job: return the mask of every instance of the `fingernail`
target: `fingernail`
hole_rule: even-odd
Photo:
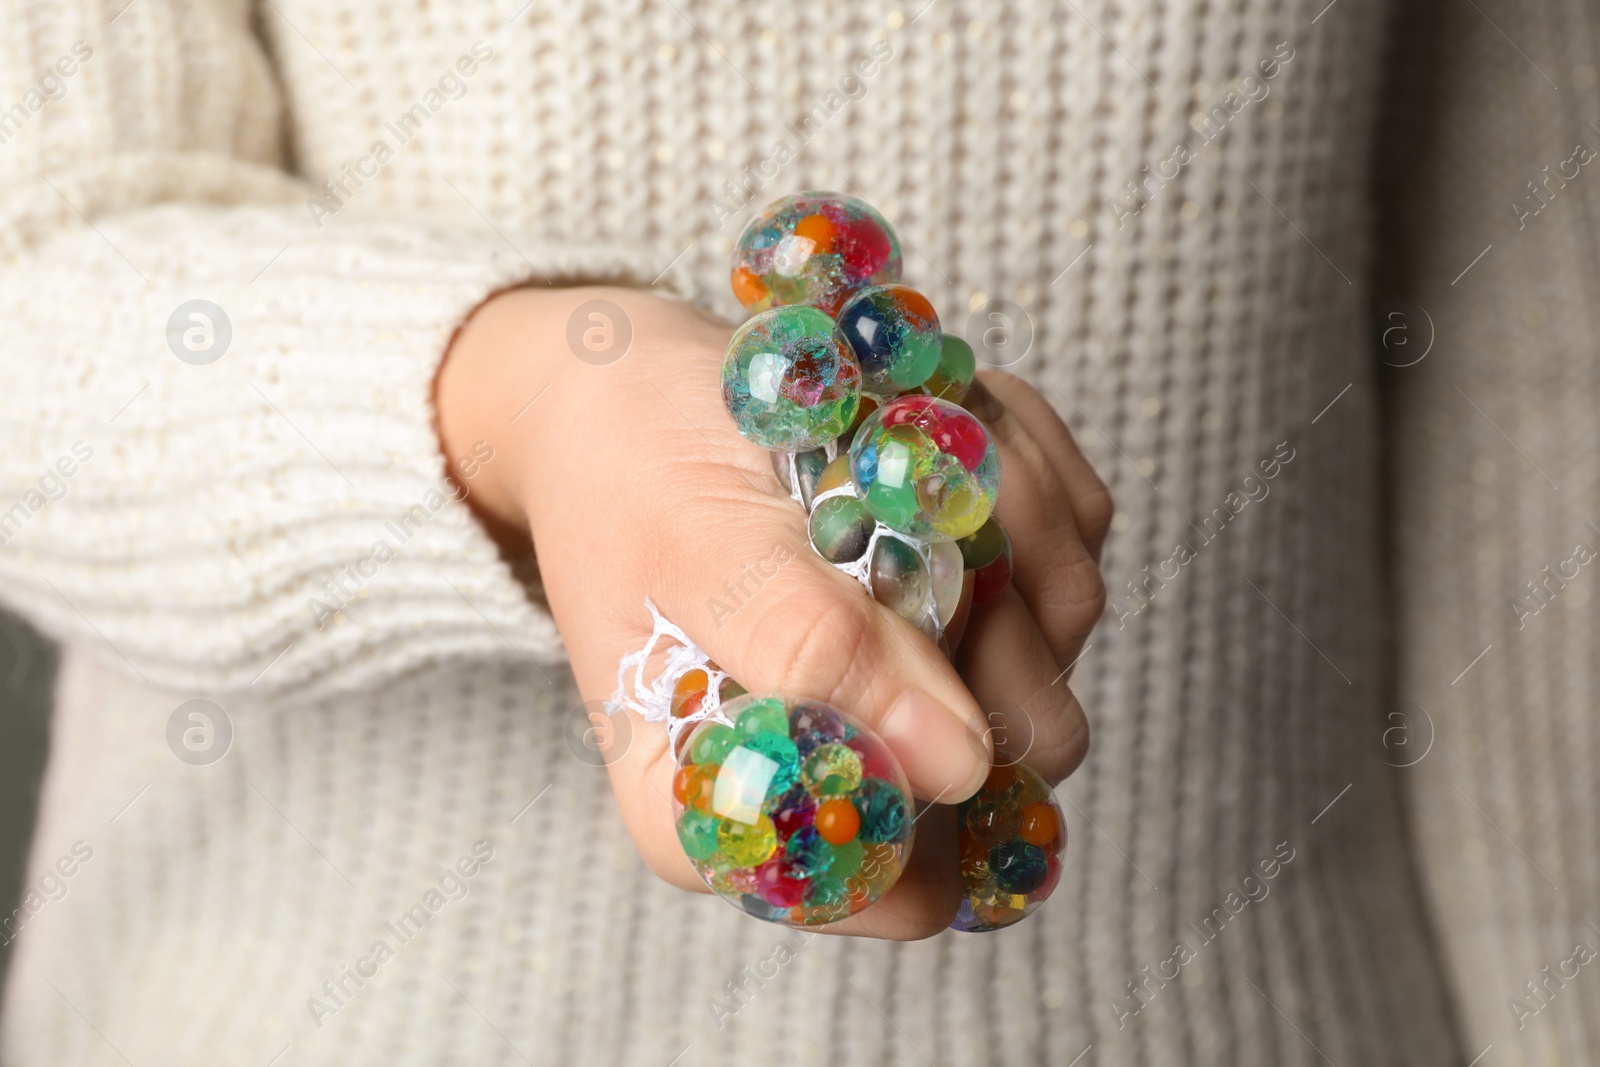
[[[927,799],[939,797],[942,802],[951,803],[966,799],[981,786],[989,771],[987,740],[972,731],[949,709],[923,691],[914,689],[903,693],[891,706],[880,726],[880,734],[899,758],[915,791]]]

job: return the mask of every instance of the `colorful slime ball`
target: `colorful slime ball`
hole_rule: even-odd
[[[850,298],[838,312],[838,328],[860,363],[863,376],[862,391],[881,397],[891,397],[923,385],[939,368],[943,345],[939,319],[929,300],[915,290],[903,285],[895,284],[866,288]]]
[[[781,452],[804,452],[832,441],[852,425],[858,405],[861,374],[857,359],[843,343],[830,316],[812,307],[779,307],[762,313],[744,323],[731,338],[722,369],[722,397],[741,435],[764,448]]]
[[[953,403],[922,395],[906,395],[888,401],[859,427],[850,449],[851,478],[868,511],[883,524],[903,534],[927,541],[952,541],[977,533],[992,513],[1000,482],[1000,461],[991,437],[975,417]]]
[[[823,925],[843,918],[879,900],[897,880],[910,854],[914,814],[913,800],[899,764],[879,737],[827,704],[797,698],[745,694],[721,706],[726,722],[708,720],[697,727],[679,758],[674,783],[674,809],[679,840],[698,873],[717,894],[760,918],[793,926]]]
[[[810,305],[835,316],[847,298],[861,287],[899,281],[902,268],[900,241],[892,227],[873,207],[856,197],[830,192],[802,192],[775,202],[748,224],[737,242],[731,279],[733,291],[743,306],[752,313],[783,305]]]
[[[997,930],[1016,923],[1034,911],[1053,892],[1059,881],[1066,834],[1062,813],[1045,781],[1026,764],[996,765],[978,793],[958,806],[958,837],[963,885],[963,899],[952,928],[966,933]]]

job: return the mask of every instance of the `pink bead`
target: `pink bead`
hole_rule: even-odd
[[[984,460],[988,447],[988,435],[976,420],[963,414],[949,414],[930,434],[942,450],[953,456],[970,471],[975,470]]]
[[[803,900],[807,886],[806,878],[796,876],[798,873],[787,856],[778,854],[755,870],[755,884],[757,893],[768,903],[776,907],[787,908],[799,905]]]
[[[862,778],[880,778],[894,780],[894,768],[886,747],[880,742],[865,742],[859,737],[846,743],[860,756],[862,767]]]

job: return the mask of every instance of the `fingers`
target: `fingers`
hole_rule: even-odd
[[[671,528],[697,530],[663,547],[653,569],[656,603],[720,665],[749,690],[791,693],[831,702],[880,734],[902,763],[915,793],[924,799],[963,800],[980,786],[988,769],[982,712],[951,664],[909,623],[873,601],[855,581],[827,564],[809,548],[801,515],[789,501],[768,497],[764,504],[743,499],[749,490],[735,474],[720,487],[705,486],[691,505],[670,507],[662,518]],[[740,499],[737,509],[712,506],[713,513],[739,514],[739,522],[694,525],[689,511],[703,513],[723,494]]]
[[[1069,687],[1064,670],[1058,670],[1045,637],[1018,591],[1009,588],[999,600],[979,608],[963,640],[957,660],[963,675],[988,715],[996,764],[1025,761],[1054,785],[1069,776],[1085,758],[1089,743],[1089,726],[1081,705]]]
[[[1005,474],[996,514],[1013,542],[1013,586],[1037,623],[1053,661],[1063,666],[1073,661],[1105,608],[1105,588],[1094,554],[1083,539],[1072,490],[1059,475],[1061,465],[1009,409],[993,420],[992,427]]]
[[[986,423],[999,424],[1004,433],[1006,414],[1010,414],[1038,446],[1044,458],[1066,490],[1083,542],[1097,563],[1114,514],[1114,503],[1108,489],[1078,447],[1069,429],[1046,398],[1020,378],[1002,371],[985,371],[973,387],[976,396],[969,395],[975,411]]]
[[[653,873],[679,889],[710,894],[710,890],[695,871],[678,838],[671,792],[676,762],[668,747],[667,730],[659,723],[650,723],[630,711],[618,713],[629,717],[631,728],[624,743],[608,743],[622,736],[620,731],[608,734],[603,753],[614,796],[639,853]]]

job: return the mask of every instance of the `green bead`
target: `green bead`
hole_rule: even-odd
[[[1006,545],[1006,536],[998,521],[992,515],[975,533],[955,541],[961,551],[965,568],[969,570],[977,570],[991,563],[1001,555]]]
[[[864,846],[857,838],[843,844],[832,846],[833,856],[829,869],[830,876],[847,879],[859,872],[864,856]]]
[[[738,738],[734,730],[726,725],[714,722],[705,724],[696,731],[690,742],[691,757],[696,764],[718,764],[723,763],[728,753],[738,744]]]
[[[773,733],[787,735],[788,729],[787,713],[783,700],[775,698],[762,698],[748,705],[739,715],[735,729],[740,740],[745,741],[763,733]]]
[[[862,777],[862,764],[859,754],[845,744],[828,743],[819,746],[808,755],[802,769],[802,780],[810,793],[820,796],[833,796],[851,793],[860,785]]]
[[[890,378],[901,391],[912,389],[924,383],[935,371],[939,365],[941,353],[941,343],[938,336],[920,333],[908,333],[905,337],[900,361],[891,372]]]
[[[809,522],[809,531],[812,544],[828,562],[836,564],[847,563],[859,559],[866,550],[875,522],[865,506],[857,499],[845,495],[825,500],[812,512]]]
[[[911,525],[918,515],[918,499],[915,485],[911,483],[896,486],[879,481],[869,488],[865,499],[872,514],[887,525],[897,529]]]
[[[708,860],[718,852],[719,818],[705,814],[693,808],[687,808],[677,822],[678,837],[686,854],[693,860]]]
[[[754,824],[723,820],[717,830],[716,839],[717,849],[729,862],[738,867],[755,867],[766,861],[775,852],[777,845],[776,831],[770,819],[762,814]]]
[[[970,345],[962,339],[949,334],[944,334],[937,368],[923,386],[929,394],[958,404],[965,396],[975,376],[976,366],[975,355]]]
[[[809,284],[805,276],[785,276],[781,274],[774,274],[771,279],[771,290],[775,304],[798,304],[806,302],[809,295]]]

